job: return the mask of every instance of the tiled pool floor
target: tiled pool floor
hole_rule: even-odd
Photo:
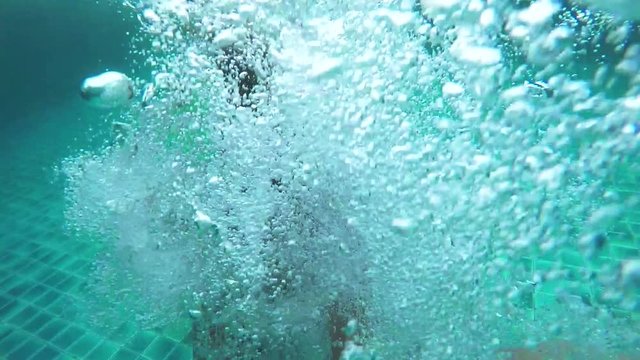
[[[55,175],[54,167],[61,158],[72,151],[68,147],[72,137],[77,136],[83,129],[65,130],[67,125],[72,127],[77,124],[69,118],[78,119],[88,115],[77,113],[57,114],[67,119],[56,124],[52,114],[28,131],[23,131],[18,139],[8,134],[1,134],[2,151],[0,161],[0,359],[20,360],[83,359],[151,359],[191,359],[191,346],[187,343],[191,326],[188,318],[163,329],[141,330],[132,322],[124,322],[111,330],[97,329],[82,319],[83,304],[89,293],[85,286],[98,249],[91,242],[69,236],[64,230],[64,197],[62,180]]]
[[[0,131],[0,359],[44,359],[146,359],[155,360],[192,358],[189,336],[191,329],[190,319],[186,317],[163,329],[140,330],[133,321],[125,321],[107,330],[93,326],[84,320],[86,299],[92,295],[86,285],[99,249],[95,243],[69,234],[64,229],[64,182],[53,169],[61,159],[89,145],[85,137],[91,127],[89,119],[97,117],[96,113],[83,113],[80,106],[69,106],[64,113],[50,111],[35,121],[27,122],[32,126],[14,131]],[[523,305],[532,311],[531,319],[543,316],[548,309],[553,309],[556,299],[552,289],[541,288],[530,294]],[[612,238],[612,248],[628,249],[621,255],[611,252],[607,261],[618,261],[637,257],[640,236],[620,230],[620,239]],[[523,259],[531,272],[552,267],[558,259]],[[571,263],[566,255],[562,260],[563,264],[577,272],[583,269],[580,262]],[[630,229],[640,228],[636,220],[623,223]],[[639,320],[638,313],[632,313],[631,318]],[[585,289],[589,297],[593,289]],[[580,260],[579,253],[571,257]]]

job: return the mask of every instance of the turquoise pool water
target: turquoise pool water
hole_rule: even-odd
[[[262,13],[248,2],[163,1],[4,1],[0,6],[0,124],[0,359],[217,359],[328,359],[334,339],[356,333],[356,343],[392,359],[495,359],[502,350],[516,359],[567,359],[587,353],[595,358],[632,359],[640,350],[640,266],[639,140],[635,115],[640,115],[640,81],[628,72],[640,69],[637,24],[558,5],[552,0],[501,2],[493,9],[511,23],[531,25],[533,44],[491,35],[504,30],[489,23],[479,40],[463,31],[481,12],[434,9],[420,17],[419,1],[386,1],[393,13],[364,1],[319,3],[262,1]],[[235,82],[254,74],[225,74],[216,49],[255,29],[276,38],[278,67],[251,111],[233,96]],[[92,108],[78,95],[82,79],[106,70],[121,70],[136,81],[131,108],[106,111]],[[537,24],[520,14],[533,3],[557,5],[553,22]],[[151,82],[159,88],[149,108],[140,107],[140,90]],[[115,141],[113,122],[129,123],[130,133]],[[529,83],[540,78],[556,92],[551,96]],[[456,36],[480,41],[469,54]],[[428,28],[440,11],[447,15],[436,31]],[[466,6],[488,7],[489,2],[455,1]],[[245,45],[258,53],[264,50],[259,41]],[[242,31],[225,33],[227,20]],[[245,28],[242,20],[254,16],[259,19]],[[577,54],[552,53],[564,46]],[[576,30],[603,31],[593,36]],[[544,38],[554,28],[557,38]]]
[[[190,350],[184,341],[190,328],[180,323],[172,328],[141,331],[133,322],[124,322],[112,330],[97,328],[82,319],[81,313],[86,311],[87,282],[99,248],[87,239],[73,236],[65,229],[65,208],[64,179],[56,170],[62,159],[75,153],[80,149],[90,149],[102,144],[102,129],[111,129],[103,118],[103,114],[87,108],[78,95],[79,84],[88,72],[101,71],[105,66],[127,67],[129,63],[130,32],[137,30],[135,25],[108,4],[38,1],[4,1],[0,7],[0,66],[3,70],[0,109],[0,207],[0,359],[190,359]]]

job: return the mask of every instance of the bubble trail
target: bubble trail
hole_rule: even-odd
[[[157,1],[130,2],[139,12],[141,25],[151,38],[151,49],[142,49],[154,71],[154,105],[121,116],[131,127],[124,140],[95,154],[85,154],[67,160],[69,221],[79,231],[89,231],[105,241],[110,251],[97,268],[93,292],[147,326],[163,325],[180,316],[194,320],[194,358],[273,359],[358,358],[425,359],[494,359],[499,355],[528,356],[531,349],[559,349],[578,358],[584,351],[621,357],[638,346],[638,257],[634,229],[640,201],[637,193],[640,99],[637,26],[598,2],[477,0],[365,1]],[[103,310],[100,321],[120,314]]]

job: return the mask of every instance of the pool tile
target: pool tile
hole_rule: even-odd
[[[27,244],[26,244],[24,248],[22,249],[26,252],[24,253],[30,255],[31,258],[39,260],[46,256],[50,251],[49,249],[35,242],[31,242]]]
[[[188,335],[192,329],[192,320],[187,318],[181,318],[166,327],[163,331],[163,335],[177,342],[182,342]]]
[[[43,280],[51,276],[51,272],[49,267],[45,266],[42,267],[38,269],[37,269],[30,273],[30,277],[36,282],[40,284],[43,284]]]
[[[136,360],[139,356],[139,354],[133,351],[126,348],[121,348],[108,360]]]
[[[51,289],[48,291],[34,302],[35,305],[43,307],[46,307],[56,302],[63,294],[60,292],[56,290]]]
[[[193,358],[193,353],[192,348],[183,344],[177,344],[175,348],[165,359],[166,360],[192,360]]]
[[[23,281],[14,285],[12,288],[7,291],[7,293],[14,297],[18,298],[29,290],[34,284],[31,282],[27,281]]]
[[[27,359],[39,352],[44,346],[44,342],[33,337],[29,337],[24,343],[8,355],[8,360],[22,360]]]
[[[42,283],[51,287],[56,288],[56,286],[68,277],[68,275],[63,272],[56,270],[52,270],[52,274],[48,277],[43,280]]]
[[[0,285],[3,285],[3,289],[5,284],[7,284],[16,277],[12,270],[12,265],[9,265],[7,269],[1,266],[3,266],[7,267],[7,264],[3,264],[1,265],[0,266]]]
[[[68,352],[78,357],[83,358],[87,358],[86,355],[99,345],[98,344],[103,340],[100,337],[92,333],[88,333],[83,336],[71,346],[68,350]]]
[[[78,269],[82,270],[85,266],[89,265],[88,261],[84,259],[80,258],[69,262],[64,266],[65,270],[71,273],[75,273],[79,270]]]
[[[62,253],[64,254],[57,254],[57,256],[50,262],[51,266],[53,266],[58,269],[65,268],[66,264],[71,262],[72,261],[72,257],[67,254]]]
[[[67,320],[73,320],[77,315],[78,310],[76,306],[73,298],[69,295],[62,295],[60,299],[46,307],[47,311],[51,312],[51,313]]]
[[[34,272],[40,269],[42,265],[42,264],[37,261],[33,260],[27,260],[14,267],[13,268],[12,270],[17,274],[29,274]]]
[[[0,309],[4,307],[4,306],[8,304],[12,301],[13,301],[13,298],[0,294]]]
[[[576,251],[570,250],[564,250],[560,252],[560,258],[563,264],[569,265],[577,267],[583,267],[586,265],[584,256],[580,253]]]
[[[62,354],[61,350],[58,349],[50,345],[45,345],[42,349],[34,354],[29,360],[50,360],[60,358],[58,357]],[[69,359],[69,357],[62,357],[62,359]]]
[[[20,311],[15,313],[8,321],[10,323],[18,326],[22,326],[32,319],[37,313],[37,309],[31,305],[27,305]]]
[[[19,301],[14,299],[1,308],[0,306],[0,319],[8,318],[9,317],[20,310],[25,305]]]
[[[13,331],[13,327],[11,327],[5,324],[0,324],[0,343],[6,337],[12,333]]]
[[[144,352],[144,355],[153,359],[164,359],[168,354],[172,352],[177,345],[177,343],[165,337],[157,337],[147,348]]]
[[[32,333],[36,333],[40,331],[47,323],[53,319],[52,315],[46,312],[40,312],[35,316],[26,324],[22,328]]]
[[[12,261],[14,257],[12,253],[7,251],[8,252],[1,253],[0,256],[0,267],[4,267],[12,263]],[[0,224],[0,228],[2,228],[2,224]]]
[[[22,280],[13,274],[5,278],[0,281],[0,288],[5,289],[9,289],[15,286],[21,282]]]
[[[48,290],[49,289],[45,286],[37,283],[27,291],[21,296],[21,298],[27,301],[33,301],[37,300],[40,296],[44,295]]]
[[[98,360],[109,360],[118,350],[118,346],[111,342],[107,341],[103,341],[86,356],[87,359]]]
[[[628,221],[627,224],[629,232],[633,237],[637,239],[638,238],[640,237],[640,222],[636,221]]]
[[[67,292],[71,289],[77,286],[81,281],[78,277],[70,275],[60,283],[57,286],[58,289]]]
[[[71,325],[65,330],[57,336],[52,339],[51,343],[62,349],[66,349],[70,347],[74,343],[84,335],[85,331],[78,327],[73,325]]]
[[[45,253],[45,254],[38,258],[36,257],[37,260],[42,263],[52,266],[55,265],[51,262],[59,256],[56,252],[49,250]]]
[[[139,353],[143,353],[146,348],[150,345],[157,336],[154,332],[143,331],[145,332],[139,332],[134,335],[126,344],[128,348]]]
[[[557,298],[555,294],[538,291],[534,295],[534,300],[536,309],[549,309],[554,307],[557,303]]]
[[[50,322],[37,333],[44,341],[49,341],[64,331],[68,325],[68,323],[59,319],[55,319]]]
[[[125,342],[133,337],[137,330],[137,328],[134,324],[129,322],[126,322],[122,324],[109,335],[109,338],[114,341],[121,343]]]
[[[636,248],[627,247],[619,246],[611,246],[611,250],[612,256],[613,257],[619,260],[623,260],[636,259],[640,257],[640,251]]]
[[[19,331],[14,331],[4,338],[0,343],[0,354],[8,354],[14,351],[20,347],[24,343],[30,338],[26,333]]]

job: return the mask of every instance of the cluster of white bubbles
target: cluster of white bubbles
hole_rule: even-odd
[[[637,325],[617,313],[639,311],[640,258],[600,260],[614,228],[632,218],[640,206],[638,193],[616,187],[620,184],[639,184],[640,44],[632,41],[638,30],[632,22],[598,10],[599,0],[572,4],[558,0],[345,0],[217,0],[143,0],[133,4],[153,45],[148,60],[155,70],[156,97],[143,109],[134,107],[123,116],[119,140],[99,153],[86,154],[66,160],[70,222],[80,231],[88,231],[105,240],[109,250],[97,267],[92,290],[147,326],[162,325],[188,313],[203,324],[193,326],[211,335],[200,340],[214,358],[327,358],[330,340],[327,330],[331,303],[359,307],[360,343],[388,359],[494,359],[502,346],[560,338],[579,344],[617,348],[638,346]],[[555,303],[548,307],[532,304],[541,286],[554,286]],[[246,77],[255,77],[255,89],[243,98],[237,85]],[[221,64],[235,58],[239,72],[225,73]],[[582,268],[565,267],[567,253],[579,258]],[[225,332],[225,344],[214,344],[213,328]],[[638,18],[636,2],[628,0],[628,19]],[[531,263],[543,258],[552,266],[531,269]],[[105,308],[95,312],[102,321],[110,314]]]

